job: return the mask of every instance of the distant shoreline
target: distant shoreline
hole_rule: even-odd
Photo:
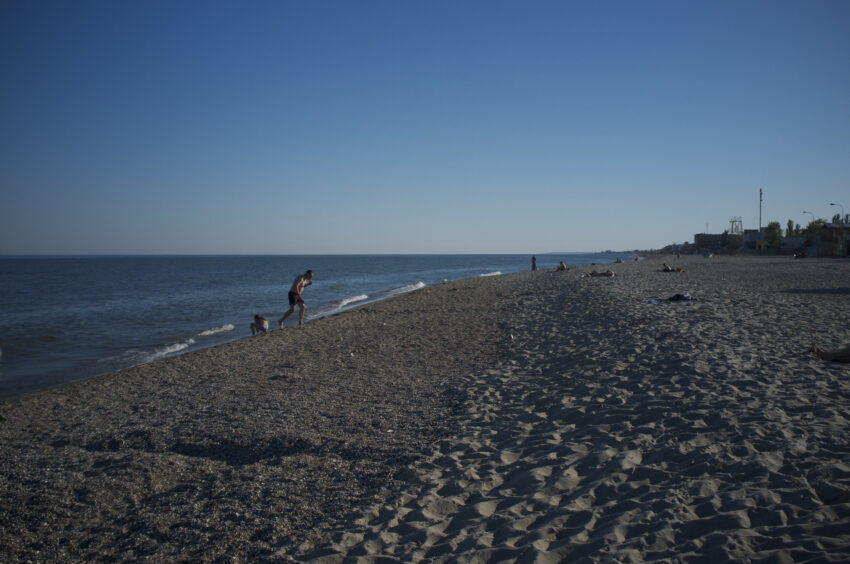
[[[0,259],[0,282],[7,292],[0,322],[0,397],[11,397],[68,381],[83,379],[212,346],[250,335],[247,329],[251,316],[257,313],[278,319],[285,309],[286,290],[296,269],[319,263],[320,277],[308,293],[306,322],[384,299],[401,292],[470,276],[519,271],[530,267],[530,255],[334,255],[112,256]],[[39,334],[34,339],[19,331],[21,322],[51,314],[57,331]],[[604,260],[600,254],[575,254],[576,261]],[[242,302],[221,310],[219,304],[231,302],[242,295]],[[149,309],[146,303],[160,304],[157,309]],[[540,256],[541,267],[549,259]],[[251,270],[237,270],[251,264]],[[108,319],[116,319],[117,323],[104,323]],[[271,303],[278,309],[269,312]]]
[[[199,254],[195,253],[183,254],[153,254],[149,253],[131,254],[26,254],[0,255],[0,259],[15,259],[22,258],[47,259],[56,258],[60,259],[69,258],[188,258],[198,257],[202,258],[231,257],[308,257],[312,256],[323,257],[371,257],[436,256],[517,256],[550,255],[561,254],[565,255],[580,254],[632,254],[636,251],[612,251],[559,251],[519,253],[472,252],[462,253],[439,253],[423,252],[401,253],[292,253],[270,254],[238,253],[219,253]],[[648,253],[653,251],[637,251],[641,253]]]

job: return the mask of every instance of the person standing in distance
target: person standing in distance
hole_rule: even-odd
[[[297,276],[292,285],[288,295],[289,305],[289,309],[279,321],[279,328],[283,329],[285,319],[295,311],[296,305],[299,307],[299,326],[303,324],[303,320],[305,311],[305,305],[301,294],[306,287],[312,284],[311,280],[314,274],[312,270],[307,270],[304,274]]]

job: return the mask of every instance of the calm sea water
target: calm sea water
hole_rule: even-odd
[[[0,258],[0,397],[7,397],[144,363],[161,358],[250,336],[249,324],[256,312],[269,318],[271,328],[288,307],[287,293],[295,276],[311,268],[315,273],[314,283],[303,292],[307,306],[307,320],[445,281],[522,271],[531,268],[529,255],[418,255],[322,256],[201,256]],[[631,259],[634,255],[610,253],[539,254],[538,267],[553,268],[562,260],[569,265],[600,263]],[[297,312],[287,320],[287,325],[297,324]]]

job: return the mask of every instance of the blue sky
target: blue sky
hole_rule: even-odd
[[[700,231],[722,232],[732,216],[742,216],[745,229],[758,227],[758,188],[764,188],[764,220],[809,222],[802,209],[828,219],[850,200],[850,1],[579,2],[375,1],[258,2],[173,1],[3,1],[0,6],[0,254],[541,252],[649,248],[690,240]]]

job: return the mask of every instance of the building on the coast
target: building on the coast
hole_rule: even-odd
[[[744,238],[744,243],[745,247],[753,249],[759,247],[759,242],[764,239],[764,228],[760,229],[748,229],[744,230],[743,234]]]
[[[819,235],[812,237],[782,237],[779,249],[766,249],[764,241],[766,228],[743,230],[743,243],[745,248],[765,252],[789,255],[800,253],[804,251],[811,256],[842,257],[850,257],[850,224],[834,223],[828,223],[823,225]],[[723,234],[694,234],[694,251],[699,252],[707,252],[718,253],[724,251]]]
[[[694,244],[698,251],[705,252],[719,252],[722,248],[722,242],[723,234],[711,234],[703,233],[694,235]]]
[[[820,256],[843,257],[850,256],[850,224],[834,223],[825,223],[821,229],[819,236],[819,241],[817,254]]]

